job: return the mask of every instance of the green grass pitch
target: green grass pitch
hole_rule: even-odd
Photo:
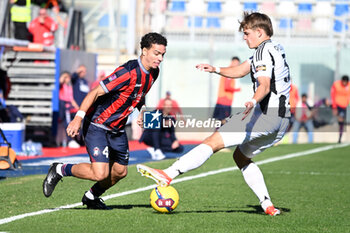
[[[94,210],[88,210],[84,207],[78,206],[53,212],[27,217],[0,225],[0,232],[46,232],[156,232],[181,232],[185,233],[194,232],[198,233],[207,232],[340,232],[350,232],[350,182],[350,145],[321,152],[259,165],[264,175],[272,200],[276,206],[282,210],[282,215],[274,217],[268,216],[263,213],[256,197],[244,182],[240,171],[236,170],[173,184],[180,196],[180,202],[176,210],[171,214],[161,214],[154,211],[149,204],[149,198],[150,190],[108,199],[104,202],[113,209],[108,211]],[[50,198],[45,198],[42,192],[42,182],[45,175],[34,175],[17,178],[11,178],[0,181],[0,221],[6,218],[76,203],[80,202],[84,192],[89,189],[93,182],[69,177],[60,182]],[[106,196],[152,185],[153,181],[140,176],[134,165],[129,167],[129,173],[127,177],[103,195]],[[232,159],[232,152],[219,152],[214,155],[199,169],[187,173],[180,177],[191,176],[206,172],[234,166]],[[269,149],[256,157],[253,161],[260,161],[288,154],[326,146],[326,144],[307,144],[305,145],[280,145]],[[166,168],[175,160],[165,160],[147,164],[156,168]]]

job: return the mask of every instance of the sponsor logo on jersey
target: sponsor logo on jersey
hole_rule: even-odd
[[[93,150],[93,156],[95,157],[99,156],[100,152],[100,149],[97,147],[96,146]]]
[[[259,71],[266,71],[266,65],[258,65],[257,67],[256,65],[256,69],[257,73]]]

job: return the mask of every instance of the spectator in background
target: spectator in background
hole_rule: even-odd
[[[59,12],[59,11],[64,12],[68,12],[64,4],[61,0],[47,0],[45,6],[45,8],[53,8],[54,11]]]
[[[290,124],[288,128],[288,132],[291,129],[295,120],[295,112],[297,104],[299,101],[299,95],[297,86],[293,84],[291,84],[290,95],[290,109],[291,113]]]
[[[100,84],[100,80],[101,82],[106,76],[104,71],[99,71],[97,77],[97,78],[91,85],[91,89],[93,89]]]
[[[83,100],[89,91],[90,89],[88,83],[88,82],[86,79],[87,70],[85,65],[80,65],[76,71],[76,72],[73,73],[72,77],[73,91],[74,99],[79,106],[80,106]]]
[[[32,21],[29,25],[29,30],[30,32],[33,36],[33,42],[36,43],[42,44],[46,46],[50,46],[54,45],[55,40],[54,36],[54,32],[58,29],[58,25],[52,18],[48,16],[47,11],[44,7],[39,10],[39,16]]]
[[[71,76],[69,72],[65,71],[60,76],[59,80],[60,84],[59,95],[59,117],[62,122],[63,122],[64,128],[66,128],[71,120],[72,118],[72,114],[76,112],[79,108],[79,107],[73,97],[73,90],[71,82]],[[73,148],[79,148],[80,146],[75,140],[70,137],[67,136],[68,142],[68,147]]]
[[[231,114],[231,107],[233,100],[234,93],[240,91],[240,88],[235,88],[235,79],[226,78],[222,76],[221,75],[218,93],[218,98],[215,107],[213,115],[213,118],[220,120],[222,125],[226,123],[226,118],[228,118]],[[229,66],[230,67],[234,67],[239,65],[241,60],[237,57],[233,57]]]
[[[160,129],[145,129],[139,141],[144,143],[150,147],[146,149],[150,153],[153,160],[161,160],[166,157],[163,152],[170,152],[179,153],[183,152],[183,146],[180,144],[175,135],[175,128],[173,124],[175,118],[170,114],[172,109],[172,99],[165,99],[163,105],[162,112],[162,116],[163,120],[162,120]]]
[[[74,99],[76,102],[79,107],[86,96],[90,90],[90,89],[87,79],[86,81],[87,70],[85,65],[80,65],[76,71],[72,75],[72,79],[73,93]],[[84,141],[81,134],[78,134],[75,138],[80,145],[84,145]],[[74,108],[74,113],[78,112]]]
[[[3,92],[0,88],[0,122],[10,122],[10,120],[6,107],[5,99],[3,93]]]
[[[331,88],[331,96],[333,113],[336,117],[337,115],[337,119],[339,126],[339,134],[338,143],[341,143],[341,140],[344,129],[344,127],[346,119],[346,109],[349,104],[350,100],[350,87],[349,78],[347,75],[343,75],[341,79],[334,82]]]
[[[178,115],[182,116],[182,111],[177,102],[171,98],[171,92],[169,91],[166,92],[166,97],[162,99],[158,102],[157,109],[162,110],[163,110],[165,100],[171,100],[172,106],[172,107],[169,114],[170,115],[176,118],[177,114]]]
[[[23,121],[23,116],[19,111],[17,107],[13,105],[8,105],[6,104],[6,100],[10,92],[11,88],[11,84],[10,79],[7,75],[7,72],[1,69],[0,70],[0,121],[3,122],[19,122]]]
[[[293,144],[297,143],[298,136],[300,128],[304,127],[308,134],[308,143],[312,143],[313,141],[313,129],[314,131],[313,122],[313,115],[312,108],[307,102],[307,98],[308,98],[307,94],[302,94],[302,96],[301,101],[298,102],[297,107],[295,110],[295,120],[293,126]]]
[[[27,40],[31,41],[31,35],[28,30],[27,25],[31,20],[31,0],[9,0],[11,1],[9,2],[13,4],[11,8],[11,21],[13,22],[14,26],[14,35],[15,39],[23,40]]]
[[[313,124],[315,128],[318,128],[332,123],[332,119],[333,119],[332,115],[333,115],[332,111],[331,104],[330,100],[326,98],[322,98],[315,103],[313,107]]]

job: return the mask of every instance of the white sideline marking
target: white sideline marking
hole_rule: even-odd
[[[317,148],[305,151],[293,153],[272,158],[257,162],[255,163],[259,165],[273,162],[302,156],[306,155],[325,151],[330,150],[336,148],[340,148],[345,147],[350,145],[350,144],[337,144],[335,145],[331,145]],[[21,219],[28,217],[33,216],[49,213],[65,209],[73,208],[82,205],[80,201],[79,203],[72,204],[59,207],[51,209],[46,209],[38,211],[14,216],[2,219],[0,219],[0,225],[12,222]],[[231,171],[238,170],[238,167],[234,166],[236,167],[231,167],[202,173],[197,175],[189,176],[173,180],[172,184],[178,183],[186,181],[200,178],[225,172]],[[152,185],[140,188],[119,193],[114,194],[103,197],[103,200],[106,200],[118,197],[136,193],[144,191],[150,190],[156,187],[156,184]]]

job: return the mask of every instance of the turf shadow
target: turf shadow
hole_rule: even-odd
[[[142,208],[151,208],[151,206],[149,205],[134,205],[131,204],[127,205],[108,205],[106,206],[112,209],[125,209]],[[68,208],[66,209],[75,210],[96,210],[94,209],[88,209],[84,206],[80,206],[78,207],[72,208]]]
[[[151,206],[149,205],[109,205],[107,206],[113,209],[126,209],[141,208],[151,208]]]
[[[176,211],[175,214],[186,213],[184,214],[191,213],[243,213],[252,214],[265,215],[260,205],[247,205],[247,207],[252,208],[254,209],[252,210],[244,210],[240,209],[226,210],[203,210],[185,211]],[[275,207],[279,209],[280,209],[282,214],[288,212],[290,212],[290,209],[286,208],[285,208]]]

